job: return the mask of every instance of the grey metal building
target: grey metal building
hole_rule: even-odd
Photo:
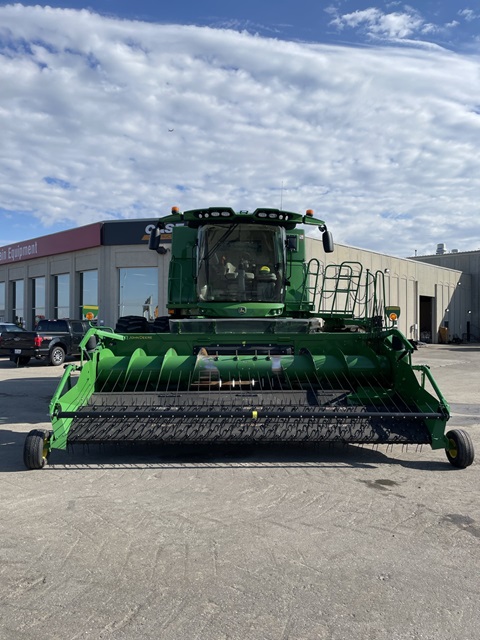
[[[460,272],[461,277],[444,308],[443,324],[447,326],[451,337],[456,335],[463,341],[480,341],[480,250],[460,252],[455,250],[447,252],[444,244],[439,244],[435,255],[416,256],[410,259],[420,262]]]

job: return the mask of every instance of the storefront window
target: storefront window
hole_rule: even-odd
[[[153,320],[158,314],[158,268],[120,268],[119,273],[119,317],[122,316],[132,315],[143,316],[149,320]]]
[[[98,314],[98,270],[90,270],[80,273],[80,318],[94,320]]]
[[[35,326],[39,320],[45,318],[45,277],[34,278],[33,283],[32,293],[33,297],[32,304],[33,326]]]
[[[0,321],[5,321],[5,290],[6,292],[5,286],[5,282],[0,282]]]
[[[54,319],[65,318],[69,316],[70,290],[69,274],[63,274],[54,277]]]
[[[13,289],[12,304],[12,321],[20,326],[24,326],[24,280],[12,281]]]

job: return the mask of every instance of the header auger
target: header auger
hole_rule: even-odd
[[[159,221],[150,238],[149,249],[165,254],[165,241],[171,242],[167,314],[150,324],[142,317],[121,317],[115,331],[92,328],[83,341],[84,354],[79,365],[68,365],[50,405],[52,431],[35,430],[26,437],[25,462],[30,469],[43,467],[51,450],[77,443],[126,443],[319,442],[429,444],[434,449],[444,448],[452,465],[463,468],[472,463],[474,454],[470,436],[460,429],[444,433],[450,410],[427,366],[411,364],[414,347],[395,326],[400,309],[385,306],[384,272],[371,273],[356,262],[326,265],[316,257],[306,262],[304,226],[314,225],[321,230],[325,254],[333,251],[333,240],[324,222],[308,211],[305,215],[272,208],[236,212],[229,207],[212,207],[181,212],[176,209]],[[96,348],[87,353],[87,344],[94,335]]]

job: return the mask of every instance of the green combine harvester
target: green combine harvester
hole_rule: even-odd
[[[474,453],[470,436],[463,430],[444,431],[450,411],[427,366],[411,364],[414,346],[395,326],[400,309],[386,306],[384,274],[363,269],[360,263],[324,264],[316,258],[305,261],[305,226],[316,226],[321,232],[325,254],[333,251],[333,242],[324,222],[307,210],[306,215],[272,208],[236,212],[229,207],[212,207],[181,212],[176,209],[159,221],[150,239],[149,249],[165,254],[165,229],[172,229],[171,258],[169,272],[168,315],[149,323],[144,317],[128,316],[119,319],[115,330],[92,328],[82,341],[83,353],[80,365],[68,365],[50,404],[52,431],[34,430],[25,438],[24,461],[29,469],[43,468],[51,451],[79,443],[220,443],[313,442],[429,444],[433,449],[445,449],[449,462],[462,469],[473,463]]]

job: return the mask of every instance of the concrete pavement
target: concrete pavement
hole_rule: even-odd
[[[318,446],[307,448],[246,448],[222,453],[164,450],[75,449],[74,454],[53,451],[49,465],[43,471],[26,471],[21,460],[24,435],[34,427],[49,428],[47,406],[63,370],[35,362],[21,369],[0,358],[0,484],[1,506],[0,541],[0,639],[5,640],[143,639],[184,640],[346,640],[478,640],[480,636],[479,586],[480,562],[480,466],[477,460],[466,471],[452,468],[443,451],[395,447]],[[448,426],[468,429],[480,457],[480,345],[427,345],[416,352],[415,363],[428,363],[454,413]]]

